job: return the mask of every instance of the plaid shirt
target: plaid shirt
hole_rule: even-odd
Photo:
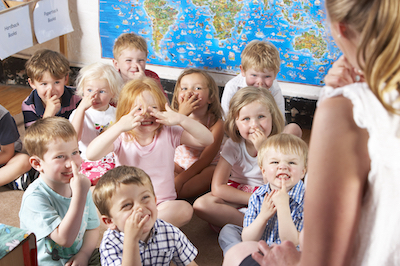
[[[178,266],[188,265],[197,255],[198,251],[182,232],[176,227],[162,220],[157,219],[150,234],[149,240],[145,243],[139,239],[139,246],[142,265],[147,265],[151,266],[156,265],[164,265],[169,266],[171,261],[172,261]],[[121,265],[122,263],[124,233],[114,230],[108,229],[104,234],[100,247],[101,265]]]
[[[300,180],[288,193],[289,197],[289,204],[292,218],[295,226],[299,232],[303,229],[303,210],[305,187],[304,183]],[[243,225],[245,227],[249,226],[256,218],[259,213],[260,213],[262,204],[264,200],[266,193],[272,193],[269,183],[258,188],[251,196],[249,200],[248,208],[245,215]],[[280,244],[281,242],[279,236],[278,225],[278,221],[277,212],[268,220],[262,239],[266,241],[269,246],[273,243]]]

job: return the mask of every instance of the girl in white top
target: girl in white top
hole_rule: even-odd
[[[252,257],[262,265],[400,265],[400,212],[397,204],[400,200],[400,98],[399,94],[400,74],[400,0],[326,0],[327,13],[330,19],[332,36],[344,54],[326,81],[327,85],[335,86],[354,83],[340,88],[325,87],[322,91],[317,111],[314,117],[309,154],[309,169],[307,183],[307,194],[305,198],[304,239],[301,254],[297,252],[293,244],[289,241],[269,249],[263,241],[258,244],[259,252],[253,252]],[[231,254],[240,249],[235,246]]]
[[[219,100],[219,90],[213,78],[206,72],[202,70],[194,68],[190,68],[183,71],[178,78],[175,88],[171,106],[175,110],[205,125],[213,134],[214,138],[214,142],[210,145],[204,148],[191,147],[184,145],[178,146],[175,152],[175,186],[179,198],[189,198],[199,196],[210,189],[212,176],[219,158],[220,149],[224,133],[222,117],[222,109]]]
[[[69,119],[77,132],[81,156],[84,161],[81,166],[81,173],[86,175],[91,181],[92,185],[95,185],[101,176],[107,171],[115,167],[114,157],[112,153],[106,155],[101,160],[95,161],[87,160],[86,153],[87,145],[109,126],[115,123],[115,115],[116,109],[110,103],[115,105],[118,99],[119,92],[123,85],[123,81],[118,72],[110,65],[102,63],[94,63],[84,67],[80,71],[76,81],[77,93],[82,99],[77,109],[72,112]]]
[[[252,87],[247,87],[238,91],[231,100],[228,115],[225,124],[225,132],[231,138],[226,141],[222,150],[220,159],[215,169],[212,181],[211,192],[206,194],[195,201],[193,206],[197,215],[213,225],[221,227],[228,223],[234,224],[242,226],[244,214],[237,209],[247,206],[249,199],[253,191],[263,184],[262,174],[257,162],[257,149],[261,143],[266,137],[280,133],[284,126],[284,119],[273,97],[270,92],[262,88]]]
[[[154,79],[150,78],[135,79],[125,84],[121,92],[117,107],[117,122],[91,142],[87,150],[87,157],[95,161],[110,152],[114,152],[116,157],[116,166],[122,165],[135,166],[145,171],[151,178],[154,188],[157,201],[158,217],[178,227],[184,225],[192,218],[193,208],[187,201],[177,199],[174,182],[174,155],[176,147],[182,144],[198,147],[203,147],[213,143],[213,135],[207,128],[200,123],[184,115],[171,110],[163,93]]]

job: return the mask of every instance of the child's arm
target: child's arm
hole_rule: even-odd
[[[277,211],[278,220],[279,236],[282,242],[288,240],[292,242],[295,246],[299,245],[299,234],[291,216],[291,213],[289,205],[289,196],[286,190],[285,180],[283,178],[282,182],[282,186],[280,190],[276,191],[272,197],[272,200],[276,207]]]
[[[182,114],[180,114],[174,111],[166,103],[166,111],[162,112],[151,110],[151,115],[157,118],[156,122],[169,126],[176,125],[180,125],[184,130],[181,137],[181,144],[198,147],[204,147],[212,144],[214,140],[213,135],[205,126],[198,122]]]
[[[76,110],[75,111],[73,118],[71,119],[71,123],[77,133],[78,141],[81,140],[82,133],[84,120],[85,115],[85,111],[91,107],[92,106],[92,102],[94,99],[95,95],[96,94],[92,93],[84,97],[83,95],[83,97]]]
[[[1,145],[0,148],[0,165],[4,165],[5,164],[14,156],[15,152],[14,143],[10,143],[12,144],[5,145]]]
[[[211,133],[213,134],[214,142],[210,145],[206,147],[201,154],[198,160],[191,165],[186,171],[184,171],[175,177],[175,183],[178,192],[183,184],[194,176],[198,174],[204,169],[209,166],[220,149],[222,141],[224,135],[223,124],[222,120],[218,120],[210,129]]]
[[[143,119],[143,115],[135,115],[139,107],[139,106],[134,107],[129,113],[125,115],[115,124],[109,128],[93,140],[89,145],[86,151],[86,156],[88,160],[95,161],[100,159],[104,156],[113,151],[113,143],[118,137],[122,133],[133,129],[139,125]]]
[[[91,229],[86,231],[84,236],[83,243],[78,253],[73,256],[65,265],[66,266],[81,265],[87,265],[89,260],[90,259],[95,248],[99,237],[99,228],[94,228],[96,229]]]
[[[273,191],[269,194],[265,195],[261,208],[260,212],[254,220],[249,226],[243,228],[242,235],[242,240],[245,241],[259,241],[262,237],[266,226],[268,221],[275,213],[277,209],[276,208],[272,200],[272,196],[274,195],[274,191]]]
[[[126,221],[124,228],[124,235],[125,235],[124,239],[123,250],[124,250],[122,260],[122,266],[137,265],[142,265],[141,260],[139,246],[139,240],[141,239],[143,232],[143,227],[145,223],[149,220],[150,216],[148,215],[142,218],[140,217],[143,215],[141,207],[133,211]]]
[[[43,118],[55,116],[58,111],[60,110],[61,106],[61,102],[60,98],[57,98],[57,95],[55,95],[51,96],[51,88],[47,90],[44,96],[45,96],[45,103],[46,101],[45,111],[43,115]]]
[[[219,161],[214,172],[211,188],[211,192],[213,196],[220,198],[228,202],[239,204],[247,205],[250,197],[252,193],[245,192],[235,188],[227,185],[231,171],[232,165],[230,164],[221,156]]]
[[[79,232],[82,220],[84,210],[86,202],[86,198],[90,185],[90,180],[84,175],[78,173],[78,169],[74,162],[71,162],[73,174],[73,176],[70,181],[70,185],[72,194],[70,205],[66,214],[59,225],[54,231],[50,233],[49,237],[58,244],[65,247],[71,247],[75,240]]]

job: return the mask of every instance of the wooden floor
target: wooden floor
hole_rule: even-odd
[[[21,105],[27,96],[31,93],[32,89],[29,87],[20,86],[14,85],[1,85],[0,83],[0,104],[8,110],[13,116],[21,112]]]

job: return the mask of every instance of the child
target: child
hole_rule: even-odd
[[[159,89],[153,78],[134,79],[125,85],[121,92],[117,108],[117,122],[111,127],[96,138],[89,144],[86,155],[89,160],[96,160],[113,151],[116,157],[116,166],[123,165],[135,166],[144,170],[151,177],[157,198],[159,217],[164,220],[178,227],[182,226],[191,219],[193,211],[192,207],[188,202],[181,200],[176,200],[176,194],[174,182],[174,154],[177,146],[183,144],[198,147],[203,147],[212,144],[213,140],[212,133],[200,123],[181,114],[176,113],[169,108],[165,97]]]
[[[309,167],[307,181],[307,195],[305,199],[304,234],[304,242],[302,252],[298,252],[293,244],[287,241],[271,249],[263,242],[259,242],[259,250],[263,253],[255,252],[251,255],[259,264],[266,265],[336,265],[398,265],[400,244],[398,223],[400,216],[396,203],[400,201],[400,163],[400,119],[399,92],[400,74],[399,70],[400,54],[400,16],[400,2],[396,0],[365,1],[343,0],[325,0],[332,35],[351,67],[344,69],[350,73],[362,74],[366,82],[356,82],[341,88],[324,87],[321,91],[320,101],[314,119],[310,144]]]
[[[0,187],[9,183],[12,189],[20,189],[25,190],[30,182],[28,173],[25,175],[31,168],[28,155],[20,152],[22,149],[22,143],[19,137],[20,137],[15,121],[7,109],[0,105]],[[21,177],[21,179],[17,178]]]
[[[76,132],[68,120],[60,117],[50,117],[39,120],[28,128],[24,140],[24,144],[30,156],[30,164],[40,173],[39,178],[30,184],[23,196],[19,215],[21,228],[34,232],[37,240],[37,256],[39,265],[100,265],[99,252],[95,248],[99,235],[98,227],[100,223],[98,215],[89,190],[90,182],[87,177],[77,173],[81,163]]]
[[[273,97],[268,91],[261,88],[253,87],[247,87],[240,90],[235,94],[230,103],[230,107],[227,119],[225,123],[225,131],[230,138],[225,143],[221,153],[221,157],[217,165],[213,175],[211,192],[199,198],[195,201],[193,206],[196,213],[199,217],[216,226],[221,227],[228,223],[239,225],[243,224],[243,213],[238,209],[246,206],[253,191],[263,185],[262,178],[262,174],[257,164],[257,150],[263,140],[268,137],[279,133],[283,130],[284,122],[283,117],[276,104]]]
[[[192,68],[184,70],[177,80],[172,101],[172,108],[180,113],[184,114],[206,126],[213,133],[214,143],[204,148],[196,148],[183,145],[178,146],[175,152],[175,187],[177,192],[178,198],[189,198],[198,196],[210,189],[212,175],[219,158],[219,153],[224,133],[222,117],[222,111],[219,100],[219,92],[218,87],[212,77],[204,71]]]
[[[146,40],[142,37],[133,33],[122,33],[116,40],[113,47],[113,56],[114,54],[113,64],[116,70],[120,73],[122,78],[125,83],[133,79],[142,78],[146,76],[154,79],[163,93],[168,99],[168,96],[164,90],[161,84],[159,76],[154,72],[145,68],[146,66],[148,51]]]
[[[306,143],[302,139],[290,134],[278,134],[267,139],[262,145],[258,154],[258,163],[263,175],[264,185],[260,187],[254,192],[250,198],[243,225],[243,233],[241,227],[229,224],[222,229],[219,238],[220,245],[226,255],[224,263],[227,265],[233,265],[239,263],[236,259],[237,254],[246,253],[247,255],[257,250],[257,241],[264,240],[270,245],[286,240],[292,241],[295,245],[299,245],[299,233],[302,229],[303,225],[303,207],[305,187],[301,179],[305,176],[307,165],[307,154],[308,148]],[[233,246],[242,240],[245,242],[237,246]]]
[[[274,98],[285,120],[285,102],[280,88],[276,79],[276,77],[280,69],[280,59],[279,52],[275,46],[270,42],[254,40],[247,44],[241,55],[241,64],[240,66],[241,74],[228,81],[224,88],[221,100],[221,105],[226,115],[229,110],[229,102],[235,93],[242,88],[249,86],[264,88],[270,91]],[[284,132],[293,134],[299,137],[302,137],[302,130],[296,123],[290,123],[284,128]]]
[[[81,156],[84,161],[81,167],[81,173],[86,175],[91,181],[92,185],[95,185],[100,177],[108,170],[114,168],[115,165],[113,153],[107,155],[99,161],[92,162],[87,160],[86,155],[86,149],[90,142],[102,132],[115,122],[116,108],[110,105],[110,103],[116,103],[118,98],[119,92],[123,85],[122,79],[112,66],[102,63],[95,63],[81,69],[76,81],[77,87],[77,94],[83,98],[77,109],[73,111],[69,119],[77,132]]]
[[[25,129],[39,119],[52,116],[60,116],[68,119],[73,110],[79,105],[80,97],[74,93],[74,89],[66,86],[70,70],[68,61],[61,53],[45,49],[36,51],[26,63],[26,73],[28,77],[28,81],[33,90],[29,96],[22,102],[22,109],[24,117]]]
[[[93,199],[101,215],[102,219],[109,229],[104,234],[100,247],[101,261],[102,266],[111,265],[170,265],[171,260],[177,265],[197,265],[194,260],[197,254],[197,250],[180,230],[171,224],[157,218],[157,211],[156,198],[150,178],[144,171],[138,168],[126,166],[119,166],[107,172],[100,180],[96,186],[93,195]]]

